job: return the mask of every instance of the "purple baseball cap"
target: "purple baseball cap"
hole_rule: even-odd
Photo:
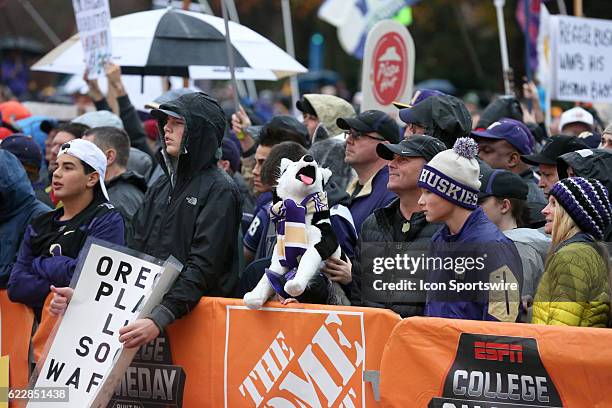
[[[491,124],[487,129],[480,131],[472,131],[471,133],[472,137],[492,139],[505,140],[518,150],[523,155],[531,154],[533,152],[534,140],[532,135],[527,126],[523,123],[517,120],[506,118],[501,118],[501,119]]]
[[[393,104],[396,108],[401,109],[411,108],[428,98],[433,96],[446,95],[442,92],[437,90],[427,89],[421,89],[423,90],[418,90],[414,93],[413,97],[409,103],[407,104],[400,102],[394,101]]]

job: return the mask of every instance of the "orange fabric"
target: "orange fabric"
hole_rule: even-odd
[[[6,102],[0,103],[0,111],[3,121],[8,123],[12,123],[16,121],[30,117],[32,114],[24,105],[17,101],[8,101]]]
[[[32,310],[28,307],[19,303],[14,303],[9,300],[6,290],[0,290],[0,308],[2,316],[2,355],[9,355],[9,381],[11,387],[26,387],[29,379],[29,365],[28,361],[29,347],[29,341],[32,331],[34,320],[34,315]]]
[[[46,343],[57,322],[58,317],[51,315],[48,310],[49,309],[49,305],[53,297],[53,293],[50,293],[46,299],[42,310],[40,323],[32,339],[32,343],[34,356],[34,362],[38,363],[45,350]]]
[[[403,320],[393,331],[386,345],[381,364],[381,401],[383,407],[427,407],[431,398],[441,396],[446,377],[456,357],[460,333],[472,333],[480,335],[509,336],[531,339],[535,339],[541,360],[565,407],[596,407],[612,406],[612,394],[609,387],[612,382],[612,331],[604,329],[552,326],[417,317]]]
[[[263,407],[274,398],[289,400],[295,406],[299,406],[292,384],[300,384],[301,398],[304,402],[317,401],[322,406],[339,406],[345,400],[344,406],[375,406],[371,383],[362,383],[362,370],[378,370],[384,345],[392,329],[400,320],[399,316],[387,310],[364,308],[298,304],[283,306],[277,303],[268,303],[261,311],[247,310],[242,300],[217,298],[203,298],[199,305],[186,317],[174,323],[168,330],[174,365],[181,365],[186,373],[183,407],[255,406],[258,400]],[[302,367],[313,367],[320,363],[325,371],[318,378],[310,371],[314,394],[308,394],[308,377]],[[318,387],[327,380],[328,387]]]

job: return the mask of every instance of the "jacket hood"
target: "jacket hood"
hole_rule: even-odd
[[[336,119],[341,117],[346,118],[351,118],[357,115],[351,104],[343,99],[333,95],[317,94],[305,94],[304,97],[312,106],[317,114],[318,119],[323,125],[331,137],[343,132],[336,124]]]
[[[471,116],[464,103],[459,99],[450,95],[441,95],[427,98],[427,99],[410,109],[414,117],[421,118],[420,122],[426,129],[426,134],[437,138],[444,142],[448,149],[452,148],[457,138],[469,136],[472,128],[472,123]]]
[[[178,177],[190,177],[193,173],[216,164],[217,158],[217,151],[221,145],[226,125],[226,118],[219,104],[213,98],[202,92],[196,92],[184,95],[173,101],[160,105],[160,109],[175,112],[182,116],[185,121],[185,128],[182,143],[182,152],[179,157],[177,171]],[[163,136],[163,127],[166,119],[159,119],[161,143],[163,148],[161,153],[167,158],[165,142]],[[162,167],[166,167],[166,172],[170,172],[165,160],[161,160]]]
[[[478,129],[486,129],[493,123],[502,118],[510,118],[523,122],[523,113],[520,104],[516,98],[507,96],[503,96],[496,99],[487,106],[482,113],[476,127]]]
[[[35,194],[27,175],[23,167],[17,158],[11,153],[5,150],[0,149],[0,222],[3,222],[13,217],[29,203],[35,201]]]
[[[560,179],[567,178],[567,167],[571,166],[576,176],[587,178],[594,178],[598,180],[607,188],[609,192],[612,192],[612,151],[605,149],[583,149],[563,154],[557,161],[557,166]]]
[[[546,256],[550,248],[551,242],[551,238],[537,230],[529,228],[517,228],[514,229],[503,231],[504,235],[513,241],[521,243],[531,247],[540,254]]]
[[[107,188],[110,188],[113,184],[118,182],[122,182],[133,185],[141,191],[146,193],[147,188],[147,184],[145,178],[141,175],[135,172],[128,170],[120,175],[105,183]]]

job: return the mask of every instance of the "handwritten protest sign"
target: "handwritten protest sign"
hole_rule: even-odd
[[[109,26],[111,16],[110,13],[108,0],[73,0],[73,7],[81,41],[83,48],[86,66],[90,78],[96,78],[104,73],[104,64],[112,57],[111,38]]]
[[[74,294],[40,370],[34,387],[68,387],[69,401],[66,407],[105,406],[138,349],[124,349],[119,341],[119,328],[148,313],[159,302],[178,274],[180,267],[170,262],[162,265],[158,262],[151,262],[115,249],[111,249],[93,241],[81,268]],[[43,407],[40,403],[29,402],[28,408]]]
[[[612,20],[579,18],[568,16],[552,16],[550,21],[552,54],[553,58],[552,71],[552,98],[557,100],[568,101],[599,102],[612,102]]]

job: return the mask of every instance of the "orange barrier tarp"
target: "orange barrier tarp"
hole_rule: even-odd
[[[240,299],[205,298],[187,317],[176,322],[168,330],[174,365],[181,365],[187,374],[183,406],[244,407],[265,406],[288,401],[299,407],[298,400],[309,406],[375,406],[372,384],[363,382],[362,370],[378,370],[384,345],[392,329],[400,320],[399,316],[387,310],[379,309],[298,304],[283,306],[277,303],[268,303],[264,309],[256,311],[246,309]]]
[[[612,407],[612,330],[599,329],[488,322],[418,317],[404,320],[395,327],[386,345],[381,364],[381,390],[382,407],[435,407],[444,405],[428,405],[433,397],[496,402],[492,405],[480,404],[481,407],[506,406],[501,403],[522,403],[529,406]],[[534,402],[517,401],[507,396],[509,382],[512,388],[511,394],[535,398]],[[493,398],[477,397],[487,391],[487,385]],[[462,407],[446,399],[446,407]],[[537,404],[548,397],[548,404]],[[557,395],[561,404],[553,404]],[[466,403],[466,408],[479,405]]]
[[[28,358],[30,339],[34,321],[34,315],[32,310],[28,307],[19,303],[14,303],[9,300],[6,290],[0,290],[0,309],[2,313],[2,354],[10,356],[9,363],[9,378],[10,386],[14,388],[26,387],[29,379],[29,367]]]

